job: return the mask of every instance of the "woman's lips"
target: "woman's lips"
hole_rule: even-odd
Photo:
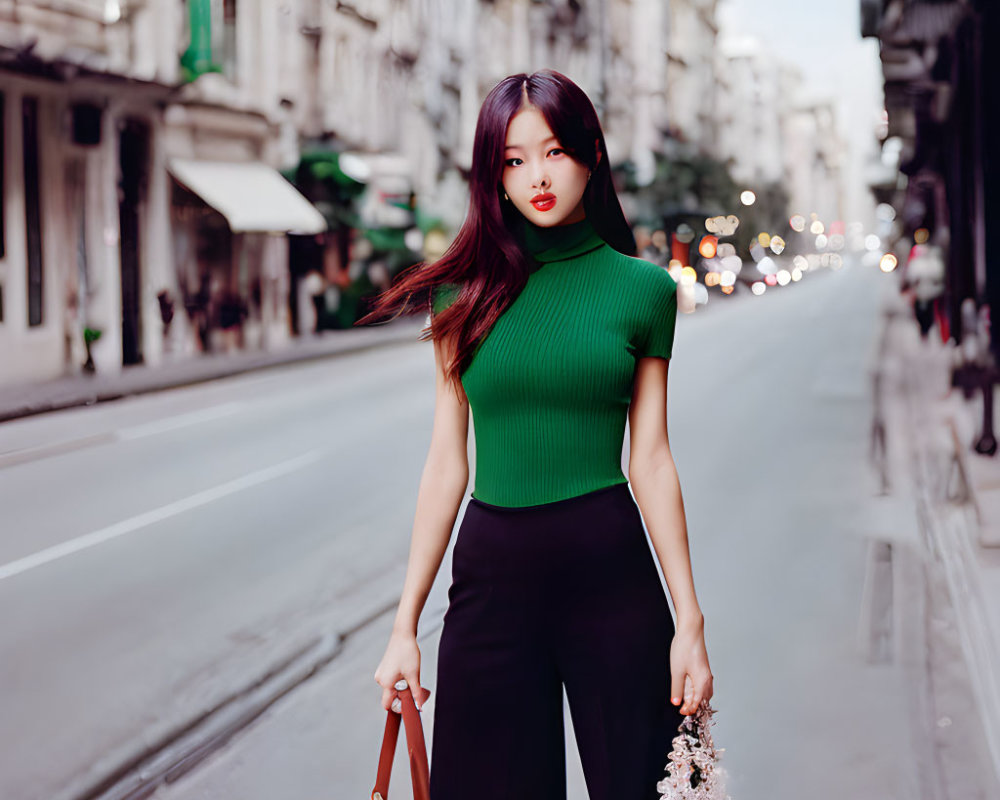
[[[553,208],[556,203],[556,197],[551,194],[543,194],[537,196],[530,201],[535,208],[540,211],[547,211]]]

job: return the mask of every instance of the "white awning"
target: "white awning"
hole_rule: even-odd
[[[234,234],[252,232],[314,234],[327,230],[326,220],[319,211],[274,169],[260,162],[226,162],[180,159],[170,159],[169,170],[176,179],[224,216]]]

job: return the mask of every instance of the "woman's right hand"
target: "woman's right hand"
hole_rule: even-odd
[[[395,692],[395,683],[402,678],[406,680],[411,691],[417,708],[421,709],[424,703],[430,695],[430,691],[420,687],[420,653],[415,634],[393,631],[385,652],[374,676],[377,684],[382,687],[382,707],[388,711],[391,707]]]

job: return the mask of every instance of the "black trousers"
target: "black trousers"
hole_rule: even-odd
[[[590,800],[657,800],[656,783],[662,779],[672,742],[683,716],[670,702],[669,650],[675,627],[636,504],[625,482],[568,499],[522,508],[496,507],[471,498],[461,523],[453,554],[453,578],[439,648],[430,773],[431,800],[563,800],[566,796],[565,738],[562,700],[565,686]]]

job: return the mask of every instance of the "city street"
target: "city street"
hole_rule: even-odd
[[[418,624],[427,755],[445,781],[452,779],[437,658],[449,599],[454,544],[474,487],[478,424],[482,500],[522,508],[515,524],[613,478],[620,430],[603,410],[628,398],[633,353],[670,358],[667,416],[695,582],[673,586],[680,611],[700,603],[706,625],[672,646],[673,670],[704,689],[710,667],[725,790],[711,800],[994,800],[1000,798],[1000,366],[1000,139],[997,135],[1000,3],[983,0],[846,0],[808,6],[794,0],[490,0],[324,3],[313,0],[92,0],[0,6],[0,800],[347,800],[372,796],[386,716],[375,679],[399,606],[435,411],[434,335],[489,333],[516,293],[521,301],[470,373],[469,486],[437,526],[452,536]],[[540,556],[490,550],[490,603],[518,639],[554,613],[561,622],[541,635],[613,667],[583,706],[564,703],[568,800],[591,800],[575,737],[609,746],[608,779],[590,772],[594,800],[634,800],[615,750],[642,759],[621,730],[650,742],[626,698],[645,698],[664,639],[637,647],[650,621],[626,603],[636,627],[601,619],[625,593],[609,557],[582,568],[540,515]],[[641,493],[674,580],[682,516],[674,490]],[[548,557],[544,600],[506,602],[492,585]],[[518,716],[485,747],[455,728],[465,748],[540,754]],[[478,800],[523,800],[495,758],[467,791]],[[521,661],[504,669],[486,646],[484,666],[508,696]],[[411,795],[404,744],[393,761],[392,800]],[[561,609],[574,609],[589,633],[576,636]],[[646,452],[663,452],[659,441],[635,423]],[[557,260],[526,294],[521,280]],[[634,272],[612,250],[647,261]],[[481,655],[463,631],[462,656]],[[498,634],[479,617],[467,630]],[[382,671],[406,668],[392,651]]]
[[[0,797],[78,798],[148,749],[157,750],[203,713],[226,703],[292,656],[338,633],[349,634],[316,672],[198,766],[156,793],[165,798],[365,797],[371,791],[384,716],[372,676],[384,647],[403,576],[418,482],[431,431],[434,363],[430,344],[416,342],[0,425],[0,495],[7,521],[0,536],[0,692],[6,700],[0,728]],[[924,591],[915,573],[897,563],[890,597],[871,591],[873,540],[892,533],[901,559],[916,537],[904,514],[887,515],[869,459],[870,383],[884,274],[851,264],[840,271],[819,270],[762,296],[714,297],[706,308],[680,318],[670,374],[669,434],[684,493],[693,563],[715,680],[716,734],[735,799],[756,800],[931,797],[920,787],[928,771],[917,634],[907,624],[906,602]],[[421,620],[424,684],[434,691],[435,651],[451,566],[447,557]],[[569,730],[571,799],[587,797]],[[393,784],[405,795],[404,759],[399,758]],[[887,615],[900,621],[879,641],[878,626]],[[433,694],[423,718],[429,734],[433,717]]]

